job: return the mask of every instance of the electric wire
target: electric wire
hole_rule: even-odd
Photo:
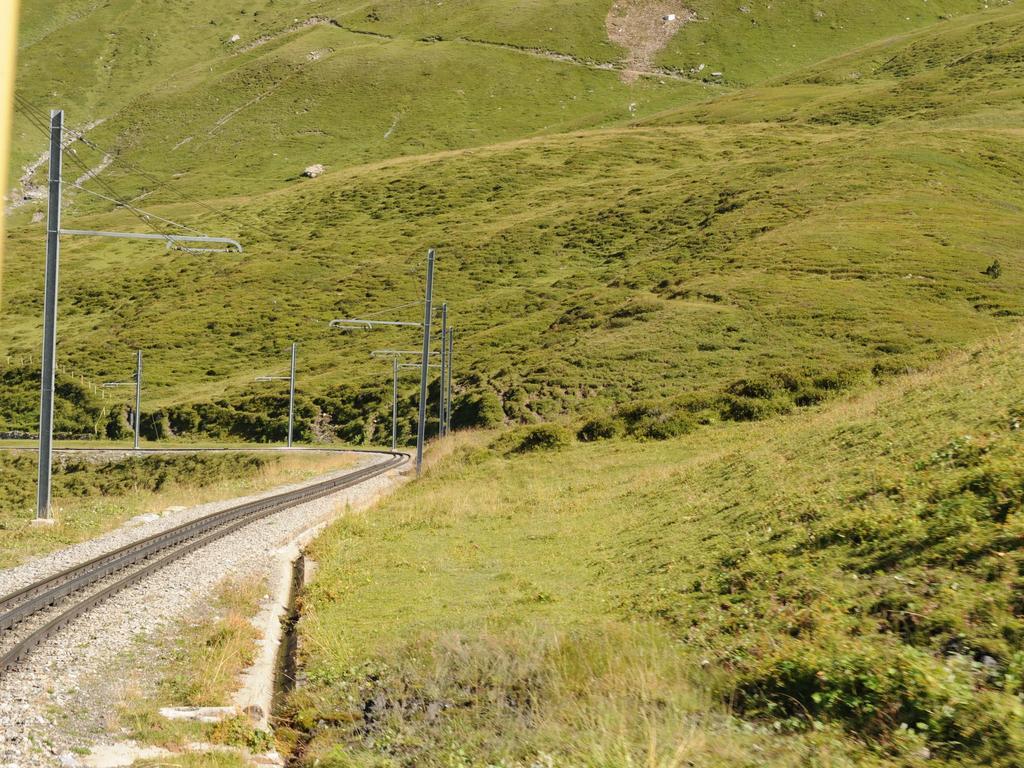
[[[109,197],[100,193],[80,185],[77,183],[65,182],[65,185],[72,187],[88,194],[123,207],[130,207],[124,201]],[[198,235],[203,235],[203,232],[150,212],[140,209],[136,209],[139,213],[148,218],[155,219],[170,224]]]
[[[104,189],[111,197],[108,197],[87,188],[75,182],[63,182],[67,185],[114,203],[128,211],[145,224],[156,234],[167,237],[169,233],[152,224],[155,219],[182,230],[201,235],[200,231],[177,222],[139,208],[126,200],[107,182],[92,171],[76,153],[73,148],[68,147],[65,155],[85,173],[89,180],[94,182]],[[17,101],[24,109],[29,120],[46,135],[49,136],[49,126],[42,122],[41,111],[22,98],[17,96]],[[65,128],[65,132],[80,139],[82,134],[72,129]],[[193,250],[177,244],[168,237],[168,244],[190,251]],[[112,157],[111,153],[104,152],[93,144],[88,144],[97,151],[102,152],[104,157]]]
[[[160,179],[151,173],[122,159],[116,151],[104,149],[76,129],[64,125],[64,133],[72,139],[66,146],[78,140],[104,157],[111,157],[111,164],[138,176],[151,183],[154,191],[164,189],[176,195],[179,199],[193,204],[218,217],[263,234],[272,239],[294,247],[300,247],[297,243],[279,233],[274,233],[218,208],[183,191],[169,181]],[[70,186],[120,206],[134,215],[155,233],[166,237],[169,233],[154,225],[153,220],[160,221],[183,230],[199,234],[198,230],[134,206],[114,189],[106,180],[97,175],[91,175],[92,171],[71,148],[65,154],[89,176],[89,181],[93,181],[108,193],[109,197],[76,183],[64,182]],[[16,92],[15,98],[27,119],[48,137],[50,130],[46,113]],[[412,263],[413,256],[409,255],[407,262],[410,268],[405,272],[414,278],[420,293],[425,289],[425,276],[421,274],[419,265]],[[397,310],[423,304],[424,300],[420,299],[412,302],[367,313],[366,317],[373,317]],[[192,249],[177,245],[188,252]],[[321,321],[313,320],[318,326]],[[168,244],[174,243],[168,238]]]
[[[247,220],[212,205],[207,202],[185,192],[169,180],[159,178],[151,173],[132,164],[122,158],[118,152],[100,147],[80,131],[65,125],[64,131],[72,137],[105,156],[111,157],[111,164],[123,171],[139,176],[153,186],[150,191],[165,190],[173,194],[184,202],[190,203],[223,220],[229,221],[238,226],[261,234],[273,240],[297,249],[304,246],[300,243],[283,235],[265,229],[251,220]],[[16,95],[18,101],[25,111],[36,115],[36,125],[48,135],[49,130],[45,113],[22,97]]]

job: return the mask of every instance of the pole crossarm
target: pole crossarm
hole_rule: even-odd
[[[329,327],[344,330],[371,330],[376,327],[409,327],[422,328],[422,323],[403,321],[390,321],[359,319],[335,319],[330,321]]]
[[[239,241],[229,238],[186,235],[156,234],[69,229],[59,229],[59,235],[96,236],[114,238],[166,241],[168,247],[182,243],[194,242],[203,243],[219,243],[231,246],[239,253],[243,252],[243,248]],[[183,246],[185,250],[196,252],[226,252],[232,249],[217,249],[195,248]]]
[[[126,386],[136,386],[136,381],[131,381],[129,382],[106,382],[101,384],[101,388],[110,388]]]
[[[402,363],[404,364],[399,364],[398,368],[405,369],[420,369],[425,366],[422,366],[418,363]],[[428,368],[438,368],[442,367],[438,364],[430,364],[424,367]]]
[[[43,338],[41,359],[38,481],[36,499],[36,515],[38,519],[51,519],[51,509],[54,395],[57,348],[58,282],[61,235],[84,236],[163,241],[171,248],[194,252],[242,252],[242,245],[235,239],[198,235],[152,234],[73,229],[66,229],[61,226],[64,113],[60,110],[53,110],[50,117],[50,136],[46,241],[46,255],[44,277]],[[142,353],[137,351],[135,425],[134,448],[138,450],[141,420]],[[225,248],[189,248],[188,244],[220,244]]]
[[[406,355],[420,355],[423,353],[419,350],[374,350],[369,354],[373,357],[388,357]],[[441,354],[437,351],[433,351],[429,353],[432,356]]]
[[[292,342],[291,349],[290,375],[286,376],[256,376],[253,381],[260,382],[264,382],[289,381],[289,402],[288,421],[287,448],[293,447],[294,428],[295,402],[295,384],[296,364],[297,344]]]

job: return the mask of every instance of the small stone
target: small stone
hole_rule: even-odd
[[[75,755],[70,752],[64,752],[59,755],[59,762],[62,768],[78,768],[78,761]]]
[[[159,709],[160,716],[170,720],[177,720],[190,721],[210,724],[218,722],[237,715],[239,711],[234,707],[164,707]]]
[[[160,519],[160,515],[155,513],[148,513],[132,517],[129,522],[133,524],[138,525],[156,521]]]
[[[280,754],[275,749],[268,752],[252,756],[251,761],[257,765],[272,766],[284,766],[284,761]]]

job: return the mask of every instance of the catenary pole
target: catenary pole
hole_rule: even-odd
[[[288,434],[287,447],[291,448],[293,443],[294,409],[296,366],[297,343],[293,342],[291,346],[290,390],[289,401]]]
[[[397,401],[398,397],[399,360],[397,355],[392,358],[393,364],[393,387],[392,410],[392,431],[391,450],[394,452],[397,448],[397,435],[398,405]]]
[[[445,434],[448,435],[451,430],[452,400],[452,380],[454,343],[455,329],[451,327],[448,331],[447,379],[447,387],[445,418]]]
[[[134,423],[134,450],[139,450],[141,422],[141,398],[142,376],[142,351],[138,349],[137,354],[136,379],[136,389]]]
[[[445,391],[447,348],[447,303],[442,303],[442,328],[440,336],[441,356],[441,365],[439,383],[439,395],[438,414],[439,418],[438,433],[438,437],[443,437],[445,433],[444,425],[445,423]]]
[[[53,439],[53,405],[55,378],[57,310],[60,235],[74,235],[145,240],[164,240],[168,247],[179,246],[196,253],[222,252],[233,249],[240,254],[242,245],[236,239],[198,235],[179,235],[135,233],[68,229],[61,228],[62,154],[62,141],[64,114],[62,110],[51,111],[46,260],[44,287],[43,347],[41,358],[39,462],[36,519],[51,520],[51,482]],[[227,249],[187,247],[188,242],[226,245]]]
[[[52,455],[53,402],[55,379],[57,305],[61,211],[63,110],[55,110],[51,112],[50,135],[50,149],[48,179],[48,210],[44,291],[43,342],[42,350],[37,503],[36,519],[50,519],[51,467]]]
[[[435,258],[435,249],[429,249],[428,253],[424,316],[420,387],[420,394],[418,406],[418,422],[416,468],[417,475],[421,474],[425,434],[428,364],[430,353],[430,332],[432,300],[433,277]]]

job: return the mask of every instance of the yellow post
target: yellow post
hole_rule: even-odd
[[[11,146],[11,128],[13,120],[13,96],[14,90],[19,0],[0,0],[0,181],[4,186],[5,192],[8,181],[8,168]],[[0,306],[2,306],[3,271],[5,235],[4,216],[5,206],[0,205]]]

